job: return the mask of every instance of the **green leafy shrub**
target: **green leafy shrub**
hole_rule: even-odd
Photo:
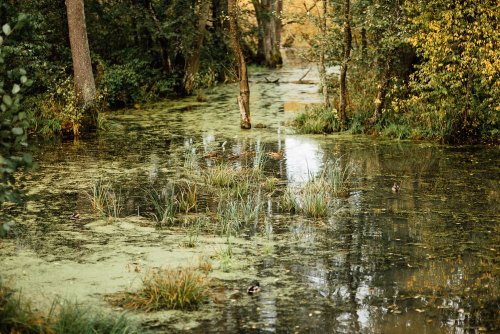
[[[107,100],[110,106],[122,106],[131,104],[141,99],[141,92],[140,88],[142,84],[142,79],[136,67],[129,64],[123,65],[113,65],[105,70],[103,81],[104,88],[107,96]]]
[[[294,119],[293,123],[298,133],[311,134],[320,134],[338,132],[340,129],[340,124],[336,112],[337,111],[327,110],[321,106],[317,105],[308,109],[304,112],[300,114]]]

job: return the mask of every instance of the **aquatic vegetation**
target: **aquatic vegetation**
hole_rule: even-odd
[[[233,256],[233,252],[232,247],[230,243],[228,243],[226,248],[222,248],[217,252],[216,257],[219,263],[220,269],[224,272],[230,272],[233,267],[234,267],[235,263]]]
[[[342,157],[332,161],[326,163],[320,176],[320,181],[324,183],[332,193],[336,194],[343,191],[347,190],[353,171],[353,166],[351,162],[343,163],[343,159]]]
[[[258,144],[260,145],[256,145],[256,151],[255,155],[253,159],[253,170],[258,172],[262,172],[267,161],[267,156],[265,152],[265,148],[262,145]]]
[[[301,192],[301,212],[310,217],[317,218],[325,217],[328,215],[330,204],[330,196],[325,190],[322,183],[316,182],[308,182],[304,187]]]
[[[239,196],[239,213],[241,221],[248,223],[255,222],[255,224],[258,220],[260,213],[262,209],[262,203],[261,199],[260,188],[256,194],[249,195],[245,197]]]
[[[106,194],[106,204],[107,216],[109,220],[118,218],[120,215],[123,209],[123,200],[121,194],[121,192],[110,189]]]
[[[230,165],[225,163],[221,163],[216,165],[213,167],[206,170],[205,175],[205,180],[207,184],[218,187],[224,188],[228,188],[236,186],[241,178],[241,172],[236,170]]]
[[[260,181],[260,186],[263,190],[271,192],[274,192],[277,188],[279,185],[280,181],[278,178],[272,177],[266,177],[261,183]]]
[[[185,182],[178,186],[178,192],[176,195],[176,199],[178,206],[179,211],[182,212],[187,213],[191,211],[196,211],[197,205],[197,188],[196,184],[189,182]]]
[[[240,221],[239,206],[237,201],[231,200],[226,200],[228,201],[221,200],[218,205],[217,210],[217,229],[221,235],[225,235],[230,236],[238,234],[241,227],[242,222]]]
[[[190,170],[195,170],[198,166],[198,155],[197,155],[195,147],[194,147],[190,144],[185,148],[184,155],[184,167]]]
[[[213,266],[209,256],[202,256],[198,265],[198,270],[202,271],[203,273],[207,274],[213,270]]]
[[[74,302],[65,301],[61,303],[55,299],[48,315],[33,311],[29,303],[21,296],[16,296],[16,292],[8,288],[0,279],[0,333],[43,333],[66,334],[121,333],[138,333],[135,324],[131,323],[124,315],[118,316],[109,315],[80,305]]]
[[[191,268],[162,268],[148,270],[142,280],[142,286],[139,290],[132,292],[125,292],[110,296],[108,299],[113,305],[118,305],[127,309],[142,310],[146,312],[173,309],[190,310],[197,309],[201,303],[207,299],[209,294],[209,285],[210,281],[206,276]]]
[[[102,178],[97,179],[92,186],[91,192],[86,193],[90,200],[91,200],[91,204],[94,211],[100,214],[104,214],[107,200],[107,194],[111,188],[109,183],[105,182]]]
[[[175,194],[172,186],[167,186],[159,190],[152,188],[147,190],[146,193],[151,205],[154,211],[150,214],[160,227],[165,224],[170,224],[174,222],[175,214]]]
[[[199,226],[195,225],[192,226],[192,227],[188,229],[186,239],[183,243],[184,246],[191,248],[196,247],[196,246],[198,242],[200,230],[199,231]]]
[[[279,206],[282,211],[294,213],[299,211],[300,207],[300,206],[297,195],[291,187],[287,187],[283,194],[280,197],[279,202]]]
[[[220,234],[228,236],[238,235],[241,229],[246,223],[257,222],[262,209],[262,204],[260,190],[257,193],[245,196],[238,194],[235,196],[225,194],[221,194],[217,209],[217,228]]]
[[[90,192],[86,192],[91,202],[92,208],[97,214],[108,217],[109,222],[110,221],[119,217],[123,209],[123,199],[121,193],[121,191],[113,189],[112,184],[99,177],[99,179],[95,181]]]

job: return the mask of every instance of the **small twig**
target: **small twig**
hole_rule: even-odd
[[[298,82],[302,82],[302,81],[307,75],[311,70],[311,66],[307,71],[298,81]]]

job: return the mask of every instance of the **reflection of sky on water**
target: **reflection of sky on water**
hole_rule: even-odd
[[[306,182],[310,175],[315,175],[320,171],[323,152],[318,142],[311,138],[296,136],[287,136],[285,139],[285,146],[284,150],[287,162],[286,171],[289,182],[296,183]]]

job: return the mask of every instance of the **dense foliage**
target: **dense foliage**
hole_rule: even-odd
[[[394,138],[425,138],[453,142],[499,141],[500,135],[498,124],[499,107],[500,39],[499,26],[500,8],[496,1],[429,1],[359,0],[350,2],[350,21],[353,37],[353,50],[349,62],[349,124],[352,132],[382,133]],[[345,24],[341,15],[348,1],[328,1],[328,20],[327,59],[330,65],[342,66],[342,51],[346,46],[342,36]],[[329,86],[334,94],[333,107],[339,108],[338,78],[334,76],[330,78]],[[321,122],[322,112],[308,115],[316,120],[308,122]],[[303,122],[295,123],[300,127]]]
[[[27,78],[27,73],[23,68],[11,69],[6,66],[5,60],[3,54],[6,48],[3,43],[8,36],[12,33],[12,29],[9,24],[5,24],[1,27],[0,38],[0,178],[0,209],[5,202],[18,202],[20,198],[20,194],[19,190],[16,186],[15,172],[22,168],[30,167],[33,164],[32,157],[29,153],[23,152],[27,145],[27,129],[28,125],[26,113],[20,107],[21,91],[31,85],[32,81]],[[4,234],[8,228],[8,222],[4,222],[0,221],[0,236]],[[18,28],[22,25],[23,19],[21,15],[14,29]]]

